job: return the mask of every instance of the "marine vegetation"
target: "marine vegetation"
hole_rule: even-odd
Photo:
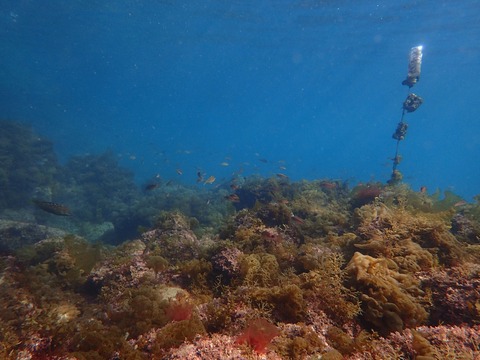
[[[222,358],[321,359],[474,358],[480,355],[480,197],[470,204],[449,191],[443,195],[412,191],[407,185],[362,184],[349,189],[348,183],[334,179],[294,182],[285,177],[237,179],[234,185],[208,189],[160,183],[148,191],[140,191],[129,172],[120,168],[111,152],[97,156],[88,155],[71,159],[47,185],[56,196],[41,198],[52,213],[33,208],[30,197],[3,212],[11,218],[0,220],[0,358],[65,359],[217,359]],[[58,216],[54,211],[67,213],[64,203],[70,216]],[[87,240],[78,235],[97,233]]]

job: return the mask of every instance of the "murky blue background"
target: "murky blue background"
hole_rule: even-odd
[[[386,181],[390,177],[395,141],[391,137],[401,116],[401,105],[409,90],[400,83],[406,78],[409,49],[413,46],[424,45],[424,53],[421,80],[412,90],[426,100],[421,108],[404,119],[410,125],[406,139],[401,143],[400,152],[404,159],[398,168],[415,190],[424,185],[431,191],[448,189],[468,198],[479,193],[480,165],[480,83],[480,5],[478,1],[234,1],[37,1],[3,0],[0,9],[0,114],[2,118],[32,124],[37,132],[51,139],[62,162],[73,154],[99,153],[110,148],[117,154],[122,164],[135,171],[138,181],[160,174],[164,179],[179,178],[175,169],[182,169],[182,182],[194,183],[199,170],[220,179],[242,169],[245,174],[258,173],[268,177],[281,171],[293,179],[340,178],[356,182],[373,180]]]

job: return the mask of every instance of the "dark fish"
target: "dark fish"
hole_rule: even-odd
[[[45,201],[37,200],[33,200],[33,203],[39,208],[44,211],[55,215],[62,216],[71,216],[70,210],[67,206],[57,203]]]
[[[152,184],[148,184],[145,186],[145,190],[147,191],[151,191],[157,188],[160,185],[157,183],[150,183]]]
[[[234,203],[240,202],[240,199],[238,195],[236,194],[231,194],[224,197],[231,202],[236,202]]]

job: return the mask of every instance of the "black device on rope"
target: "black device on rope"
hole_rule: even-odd
[[[393,165],[391,177],[387,184],[393,185],[397,184],[401,181],[403,177],[401,173],[397,168],[402,159],[399,153],[399,147],[400,141],[404,140],[408,129],[408,125],[404,120],[406,113],[414,112],[423,103],[423,99],[419,96],[411,92],[410,89],[418,82],[420,78],[422,58],[422,46],[417,46],[410,49],[407,78],[401,84],[409,86],[409,92],[403,104],[401,119],[392,137],[397,141],[395,155],[393,159]]]

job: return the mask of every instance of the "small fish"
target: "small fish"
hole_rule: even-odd
[[[420,193],[425,194],[427,193],[427,187],[425,186],[421,186],[420,189]]]
[[[281,170],[285,170],[288,169],[284,166],[279,166],[279,169]]]
[[[264,163],[268,163],[268,160],[264,158],[259,158],[261,159],[257,159],[261,162]]]
[[[323,181],[320,183],[320,187],[323,189],[332,190],[338,187],[336,182],[328,181]]]
[[[176,168],[176,173],[179,175],[183,175],[183,171],[182,170],[178,168],[177,170]]]
[[[238,195],[236,194],[232,194],[225,196],[226,199],[232,202],[240,202],[240,199]]]
[[[295,222],[299,224],[304,224],[305,221],[301,218],[293,214],[292,213],[291,219]]]
[[[208,177],[204,182],[204,184],[212,184],[216,180],[215,176],[211,175],[213,176]]]
[[[278,173],[275,175],[279,178],[285,179],[289,177],[288,176],[282,173]]]
[[[203,175],[199,170],[197,173],[197,178],[196,182],[199,183],[203,181]]]
[[[46,201],[36,200],[32,200],[35,205],[40,209],[44,211],[55,215],[62,216],[71,216],[70,210],[67,206],[57,203]]]
[[[464,200],[461,200],[457,202],[452,206],[457,207],[458,207],[466,205],[468,203]]]
[[[227,162],[223,162],[221,163],[220,164],[220,165],[225,167],[229,166],[229,163]]]
[[[145,186],[145,190],[147,191],[151,191],[159,187],[159,184],[157,183],[150,183]]]

